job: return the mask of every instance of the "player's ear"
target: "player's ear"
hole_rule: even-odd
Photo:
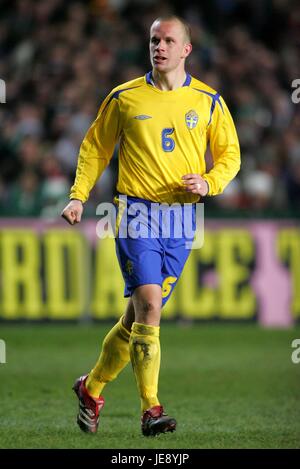
[[[184,45],[183,53],[182,58],[184,58],[188,57],[188,54],[189,56],[192,50],[192,44],[188,43]]]

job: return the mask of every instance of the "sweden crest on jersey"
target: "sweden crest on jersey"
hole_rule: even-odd
[[[185,121],[188,128],[188,129],[192,129],[195,128],[198,122],[198,114],[193,110],[189,110],[185,115]]]

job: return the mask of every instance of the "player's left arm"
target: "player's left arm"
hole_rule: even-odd
[[[222,193],[231,180],[236,176],[240,168],[241,161],[238,137],[232,117],[224,100],[220,96],[215,101],[215,105],[207,131],[207,136],[210,142],[210,147],[213,160],[213,168],[207,173],[203,175],[203,179],[208,182],[208,195],[216,195]]]

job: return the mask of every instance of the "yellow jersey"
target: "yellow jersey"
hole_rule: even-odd
[[[163,91],[153,86],[152,73],[150,72],[144,76],[125,83],[113,89],[103,102],[96,118],[87,133],[80,148],[75,181],[71,189],[70,198],[75,198],[84,202],[88,199],[90,191],[109,163],[115,146],[119,142],[119,170],[117,188],[118,193],[162,203],[189,203],[198,201],[200,196],[185,191],[181,178],[184,174],[195,173],[200,174],[208,183],[210,196],[220,194],[240,169],[240,152],[238,138],[231,115],[222,97],[213,89],[188,74],[182,87],[169,91]],[[213,160],[213,168],[207,173],[204,154],[209,143]]]

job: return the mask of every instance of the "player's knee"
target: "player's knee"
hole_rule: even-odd
[[[140,299],[136,304],[136,311],[135,318],[136,322],[147,324],[155,324],[159,323],[160,319],[161,311],[161,301],[145,299]]]

